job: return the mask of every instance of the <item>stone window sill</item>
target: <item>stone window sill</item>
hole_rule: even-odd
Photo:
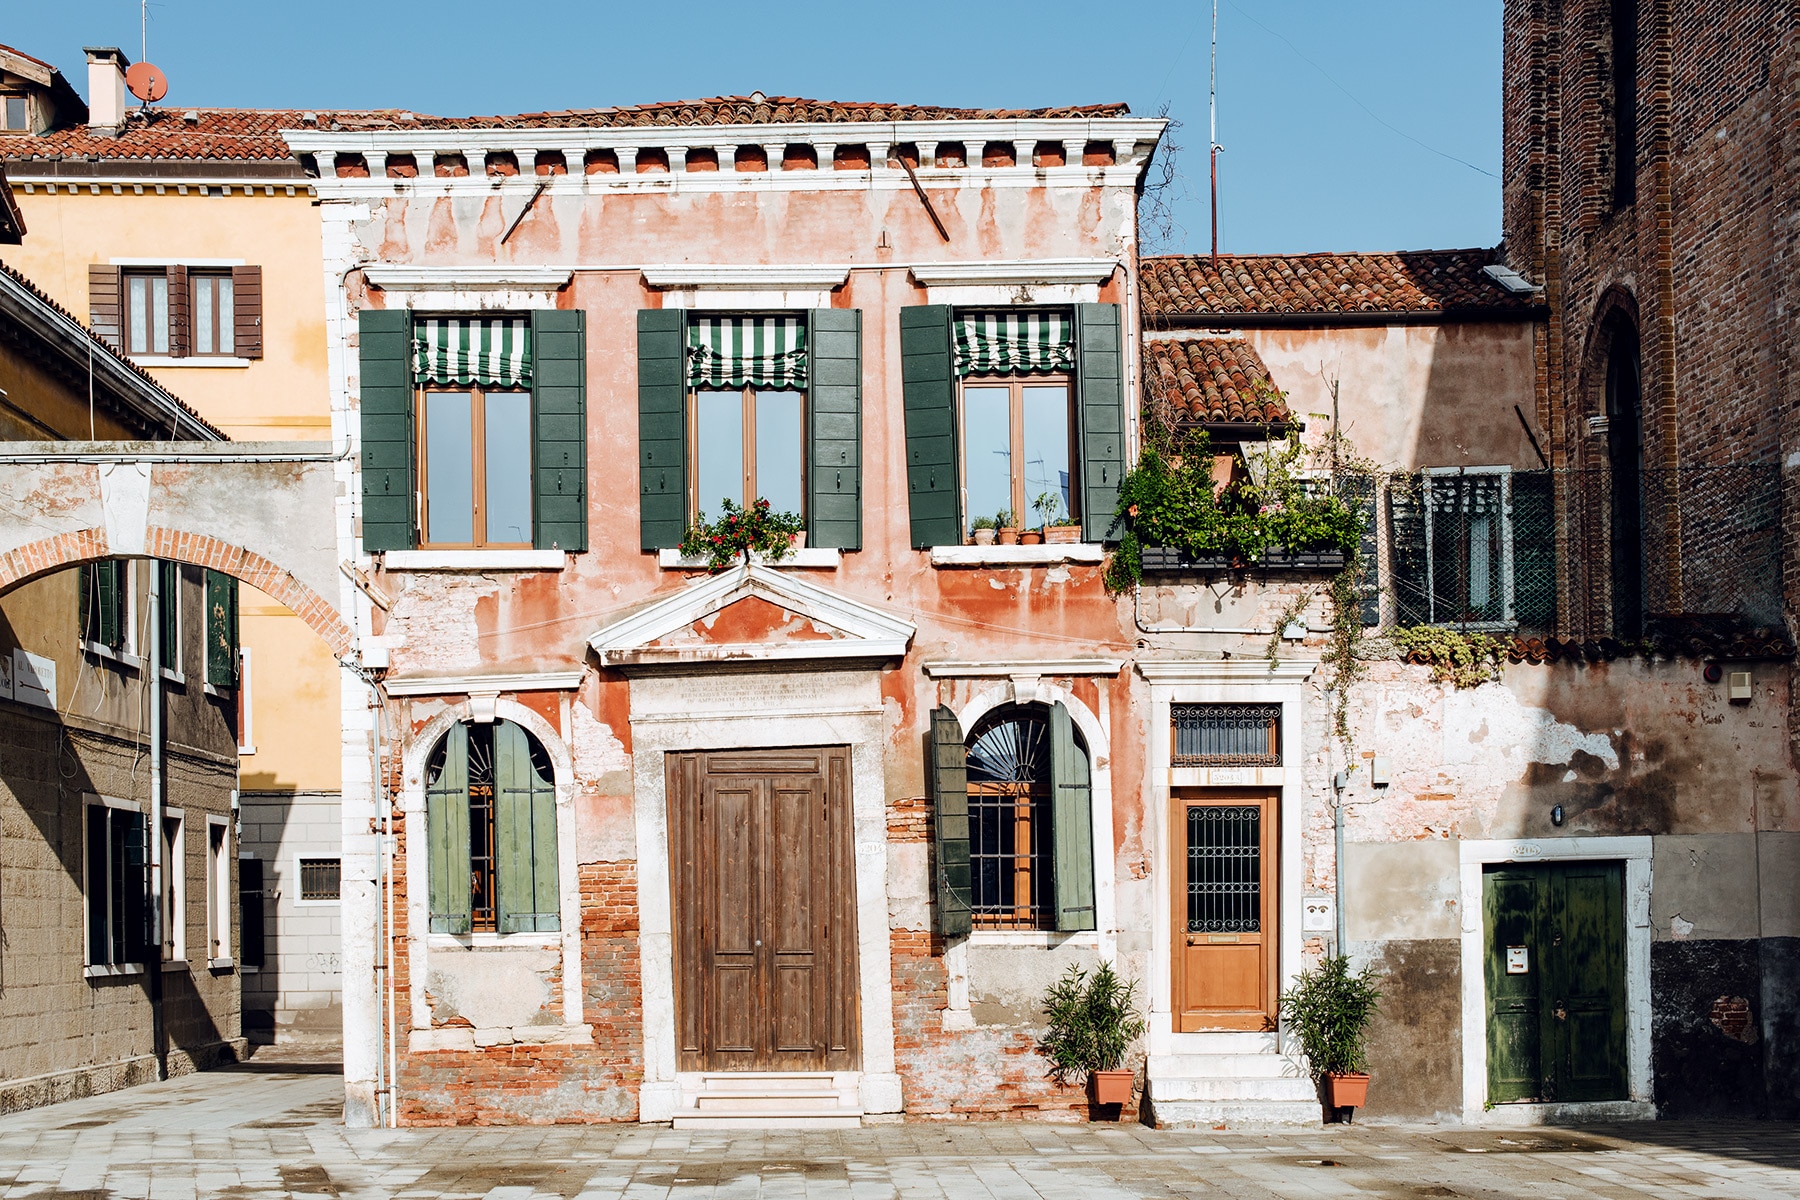
[[[84,651],[94,657],[114,663],[122,668],[141,672],[145,665],[144,658],[121,649],[117,650],[104,644],[85,640],[81,644]]]
[[[1051,930],[985,929],[976,928],[968,936],[968,944],[972,946],[1005,946],[1052,949],[1064,946],[1099,946],[1098,931],[1082,931],[1062,932]]]
[[[489,933],[460,934],[434,933],[428,935],[427,946],[432,949],[517,948],[556,948],[562,945],[562,935],[559,931],[509,934]]]
[[[408,1035],[408,1052],[459,1051],[468,1052],[487,1047],[511,1045],[591,1045],[594,1041],[591,1024],[574,1025],[544,1025],[484,1028],[453,1026],[411,1030]]]
[[[930,552],[932,567],[1023,567],[1069,563],[1101,563],[1104,559],[1104,547],[1096,543],[1072,543],[1068,544],[1043,544],[1031,546],[971,545],[933,547]]]
[[[511,550],[427,550],[386,551],[383,559],[386,571],[458,571],[563,570],[568,554],[561,550],[518,549]]]
[[[137,963],[123,963],[119,964],[105,964],[89,965],[84,968],[84,977],[91,979],[136,976],[144,973],[144,965]]]
[[[778,560],[772,560],[753,554],[753,561],[759,565],[780,568],[784,567],[834,569],[841,565],[841,551],[834,548],[819,548],[806,547],[797,550]],[[707,559],[703,557],[684,558],[677,549],[666,548],[659,551],[659,566],[665,570],[686,570],[707,569]]]
[[[208,958],[208,969],[215,972],[231,971],[235,968],[234,958],[229,957]]]
[[[217,355],[197,356],[184,357],[164,356],[132,356],[131,361],[141,367],[169,368],[173,367],[222,368],[247,368],[253,362],[249,358]]]

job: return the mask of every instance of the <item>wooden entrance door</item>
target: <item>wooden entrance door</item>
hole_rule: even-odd
[[[1176,793],[1172,842],[1178,855],[1172,921],[1174,1010],[1177,1031],[1261,1030],[1275,1026],[1278,981],[1277,894],[1277,795],[1211,790]]]
[[[859,1064],[854,880],[849,795],[849,751],[837,748],[671,754],[668,759],[679,1067],[693,1071],[854,1069]]]
[[[1486,868],[1483,879],[1483,913],[1486,944],[1484,975],[1487,1006],[1488,1097],[1490,1103],[1596,1101],[1627,1098],[1624,956],[1623,867],[1619,862],[1576,862],[1527,867],[1509,865]]]

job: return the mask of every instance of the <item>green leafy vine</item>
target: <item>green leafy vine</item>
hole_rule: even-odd
[[[1507,641],[1484,633],[1453,629],[1440,626],[1423,625],[1394,629],[1390,635],[1397,648],[1410,660],[1431,666],[1434,681],[1451,683],[1458,688],[1472,688],[1501,678]]]

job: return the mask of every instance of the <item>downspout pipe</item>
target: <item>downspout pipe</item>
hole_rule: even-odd
[[[164,946],[169,933],[164,927],[165,892],[167,884],[163,855],[165,796],[165,746],[163,674],[164,656],[161,611],[165,599],[161,594],[162,573],[159,562],[152,560],[148,574],[148,634],[149,648],[146,683],[149,708],[150,805],[148,840],[150,912],[146,967],[151,1005],[153,1046],[158,1080],[167,1079],[167,1032],[164,1017],[163,974]]]

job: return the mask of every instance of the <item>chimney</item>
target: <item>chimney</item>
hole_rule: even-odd
[[[125,72],[130,63],[117,47],[87,47],[89,96],[89,127],[97,132],[114,133],[123,125],[126,111]]]

